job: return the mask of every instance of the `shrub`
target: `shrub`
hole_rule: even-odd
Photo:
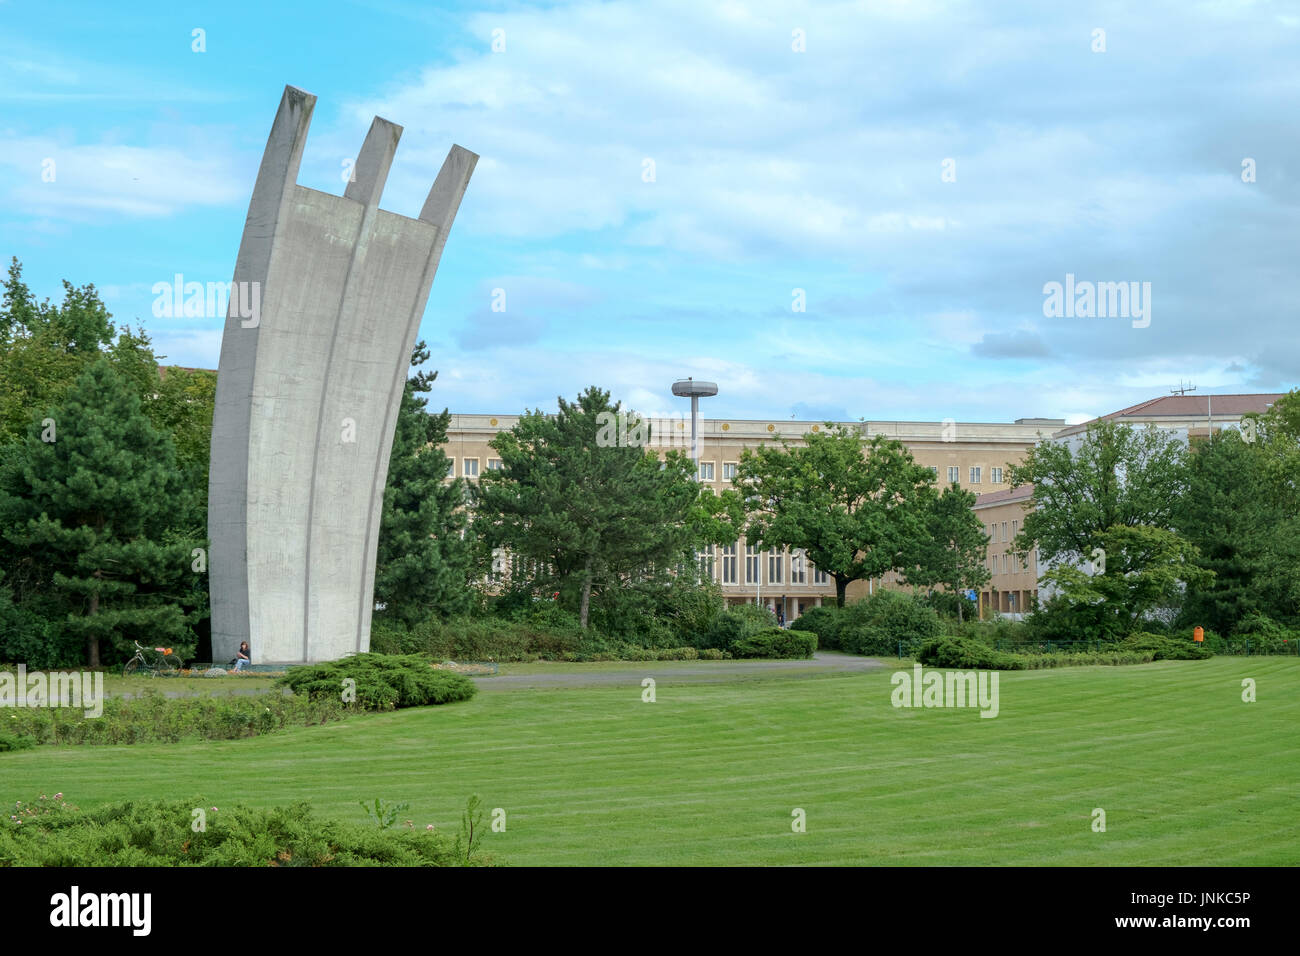
[[[853,603],[845,608],[838,635],[841,648],[850,653],[872,656],[897,654],[901,642],[904,653],[913,652],[926,640],[938,636],[943,630],[938,614],[918,598],[895,591],[883,590],[870,597]]]
[[[559,659],[566,653],[583,653],[581,645],[593,636],[593,631],[584,632],[557,607],[554,612],[539,613],[536,617],[509,619],[497,617],[460,617],[422,622],[411,629],[412,641],[399,645],[409,653],[421,653],[440,660],[447,659],[462,661],[526,661],[540,659]]]
[[[972,620],[964,623],[960,630],[952,629],[951,632],[970,637],[974,637],[992,646],[1017,647],[1024,645],[1039,643],[1039,639],[1026,622],[1003,617],[997,617],[987,621]]]
[[[735,658],[810,659],[817,648],[818,640],[814,633],[777,627],[751,634],[736,642],[731,649]]]
[[[1196,643],[1189,638],[1176,638],[1148,632],[1136,632],[1119,644],[1120,650],[1139,651],[1151,651],[1153,660],[1198,660],[1213,657],[1213,651]]]
[[[1269,638],[1281,639],[1287,637],[1287,631],[1280,623],[1265,615],[1257,613],[1251,613],[1243,617],[1237,624],[1233,631],[1234,636],[1249,636],[1253,639],[1261,640]]]
[[[1025,669],[1045,669],[1070,666],[1107,665],[1129,665],[1147,663],[1154,659],[1152,651],[1121,650],[1109,650],[1107,651],[1038,653],[1026,655],[1020,658],[1023,662]]]
[[[918,660],[925,665],[958,669],[1020,670],[1044,669],[1071,666],[1126,665],[1148,663],[1157,658],[1157,651],[1149,646],[1119,646],[1099,651],[1014,654],[998,651],[983,642],[967,637],[949,635],[925,642],[918,655]]]
[[[16,751],[30,749],[36,745],[35,739],[24,734],[17,734],[0,732],[0,752]]]
[[[379,710],[447,703],[469,699],[477,690],[472,680],[462,675],[432,668],[428,660],[416,655],[390,655],[367,653],[329,662],[290,668],[276,683],[310,699],[340,699],[347,679],[355,681],[356,705],[364,709]]]
[[[928,666],[962,669],[1011,670],[1027,669],[1027,662],[1023,657],[998,651],[981,642],[966,637],[943,636],[927,640],[920,646],[917,656],[919,662]]]
[[[811,608],[800,615],[796,622],[799,629],[814,633],[818,636],[819,647],[823,649],[839,649],[839,635],[842,613],[838,607],[831,605],[823,605]]]
[[[775,616],[764,607],[752,604],[744,604],[731,607],[718,616],[713,628],[706,637],[705,647],[731,650],[735,644],[755,633],[778,626]]]
[[[289,726],[310,726],[344,718],[349,710],[338,698],[315,700],[269,693],[241,696],[170,699],[152,688],[137,698],[109,698],[103,701],[103,712],[98,718],[88,717],[80,708],[19,708],[11,712],[5,720],[4,732],[28,737],[38,744],[106,745],[145,742],[176,742],[188,739],[234,739],[271,733]]]
[[[1256,613],[1243,617],[1234,630],[1234,644],[1245,650],[1245,641],[1249,641],[1249,649],[1252,654],[1296,654],[1296,645],[1300,640],[1300,631],[1288,629],[1278,622],[1264,615]]]
[[[18,805],[0,818],[0,866],[442,866],[463,865],[465,861],[451,840],[436,831],[413,827],[389,829],[319,818],[307,801],[265,809],[237,806],[214,808],[205,799],[125,801],[86,811],[70,805],[58,795]],[[196,833],[191,827],[196,807],[205,810],[205,829]]]
[[[698,651],[699,659],[704,660],[721,660],[728,655],[720,649],[716,648],[705,648]]]
[[[672,629],[674,643],[679,646],[689,645],[698,648],[703,645],[725,608],[720,586],[711,580],[698,584],[684,577],[673,581],[666,591],[655,615]]]
[[[958,609],[960,605],[963,622],[975,619],[978,613],[976,603],[963,593],[957,593],[947,590],[930,592],[924,599],[924,603],[945,618],[951,619],[955,623],[958,616]]]
[[[1125,636],[1116,615],[1107,612],[1104,604],[1071,603],[1063,594],[1058,593],[1039,605],[1025,620],[1029,633],[1028,640],[1032,642],[1077,640],[1082,639],[1116,643]]]
[[[843,629],[841,633],[843,650],[848,653],[866,656],[897,656],[901,648],[904,655],[914,652],[917,645],[912,641],[899,641],[885,628],[872,623]]]
[[[423,653],[427,651],[426,642],[420,635],[412,631],[403,623],[395,621],[382,621],[375,619],[372,623],[370,645],[370,651],[377,653],[397,655]]]

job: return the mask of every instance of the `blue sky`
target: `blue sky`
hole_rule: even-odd
[[[599,384],[648,414],[676,410],[668,385],[686,374],[718,381],[721,393],[702,407],[709,417],[1004,421],[1031,415],[1083,420],[1192,382],[1203,392],[1288,390],[1300,381],[1300,5],[1292,2],[986,3],[877,1],[868,3],[593,2],[464,6],[410,2],[116,4],[0,1],[0,255],[19,257],[34,291],[57,298],[62,279],[97,284],[117,321],[144,325],[170,363],[216,367],[221,319],[154,318],[152,285],[162,280],[229,281],[258,162],[285,83],[319,96],[299,182],[336,193],[374,114],[406,127],[381,205],[413,217],[453,141],[482,156],[443,256],[422,328],[439,375],[432,404],[459,412],[519,412]],[[1045,317],[1043,286],[1069,274],[1081,281],[1151,283],[1151,319]],[[506,290],[506,312],[490,311],[496,288]],[[801,288],[807,311],[791,308]]]

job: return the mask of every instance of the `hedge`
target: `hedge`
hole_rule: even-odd
[[[732,655],[739,658],[808,659],[812,657],[818,646],[818,639],[816,634],[810,632],[772,628],[750,635],[732,645]]]
[[[433,669],[429,660],[417,655],[391,655],[367,653],[329,662],[293,667],[275,683],[311,699],[336,699],[352,703],[345,691],[354,691],[356,705],[369,710],[388,710],[405,707],[442,704],[470,699],[478,690],[473,681],[464,675]]]

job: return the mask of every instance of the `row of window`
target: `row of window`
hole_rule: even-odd
[[[764,550],[749,543],[745,547],[744,584],[784,584],[787,568],[791,585],[808,585],[810,572],[813,585],[827,585],[830,576],[810,563],[801,549],[796,549],[787,555],[785,551],[774,548]],[[713,544],[698,552],[701,574],[709,579],[732,585],[740,584],[739,542],[721,547],[720,561]],[[761,577],[766,557],[766,578]]]
[[[480,458],[463,458],[461,476],[468,478],[478,477],[480,473]],[[502,460],[493,458],[489,458],[486,463],[488,470],[500,470],[502,466]],[[456,459],[451,457],[447,477],[452,478],[456,477]]]
[[[1016,552],[1008,552],[999,555],[995,554],[990,556],[985,564],[993,575],[1002,574],[1019,573],[1030,570],[1030,559],[1034,553],[1027,554]]]
[[[468,478],[478,477],[480,473],[480,459],[467,457],[462,459],[461,476]],[[701,481],[715,481],[715,461],[700,461],[699,466],[699,477]],[[722,480],[733,483],[737,476],[738,462],[722,462]],[[982,484],[983,466],[970,466],[968,474],[970,484]],[[959,483],[960,471],[959,466],[948,466],[947,477],[949,483]],[[991,483],[1003,483],[1003,469],[999,467],[989,468]],[[498,470],[503,466],[500,459],[488,458],[485,466],[490,470]],[[456,477],[456,459],[451,457],[447,477],[451,478]],[[938,466],[929,466],[933,474],[937,477],[939,473]]]
[[[970,466],[968,472],[968,484],[983,484],[983,466]],[[1004,469],[1000,467],[989,467],[989,482],[999,484],[1003,482]],[[947,480],[948,484],[959,483],[960,475],[960,466],[947,466]],[[939,476],[939,467],[931,465],[930,469],[935,476]]]
[[[1008,534],[1008,521],[1002,521],[999,526],[999,522],[994,522],[986,526],[986,531],[991,542],[1009,542],[1014,540],[1018,534],[1018,520],[1010,520],[1009,537]]]

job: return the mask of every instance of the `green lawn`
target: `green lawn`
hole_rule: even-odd
[[[136,796],[199,797],[205,805],[278,803],[307,798],[325,814],[360,821],[359,798],[410,802],[413,823],[454,830],[469,793],[507,811],[507,831],[488,834],[483,849],[502,862],[518,864],[1021,864],[1143,865],[1300,863],[1296,799],[1300,789],[1300,661],[1283,658],[1217,658],[1209,661],[1003,673],[998,718],[981,720],[977,710],[895,710],[890,703],[892,666],[874,673],[675,684],[680,667],[635,664],[659,679],[656,703],[642,703],[639,679],[620,686],[488,692],[467,703],[371,716],[249,740],[126,747],[44,748],[0,755],[0,797],[11,801],[59,791],[83,806]],[[1241,702],[1241,678],[1257,680],[1258,703]],[[807,812],[807,833],[791,832],[791,810]],[[1107,833],[1092,832],[1092,810],[1107,813]]]

